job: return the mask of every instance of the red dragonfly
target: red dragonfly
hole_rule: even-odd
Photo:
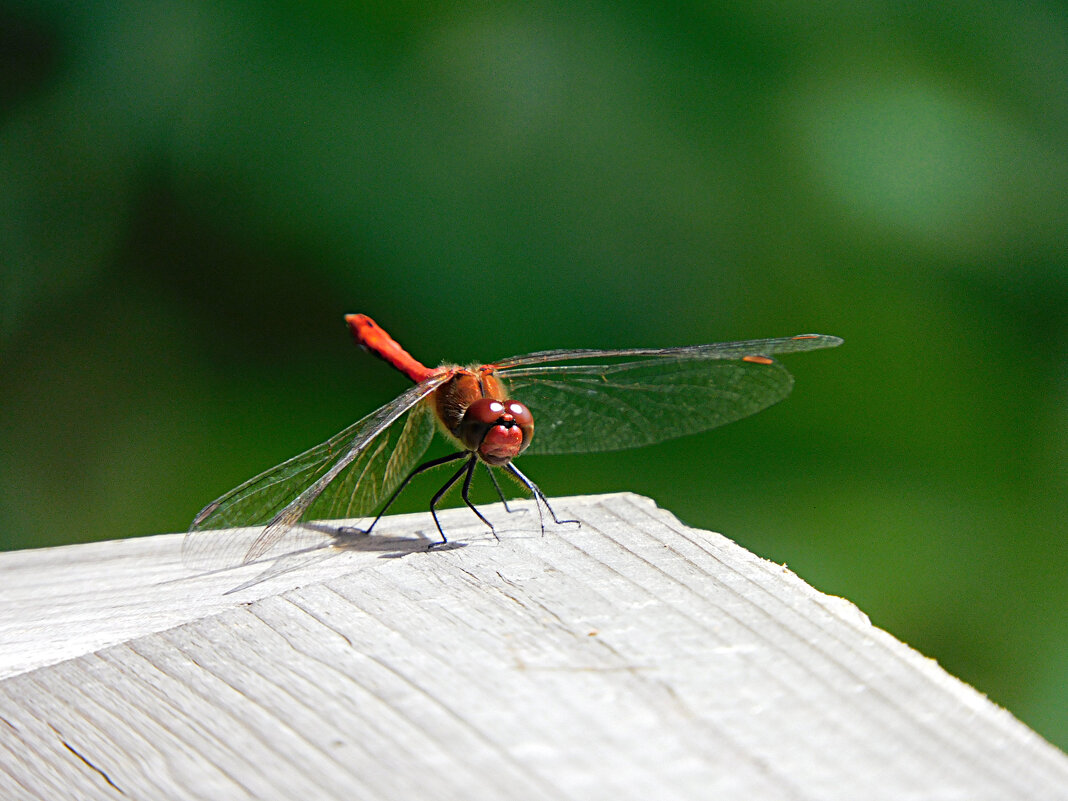
[[[504,501],[491,467],[510,473],[547,507],[555,522],[559,521],[541,490],[512,461],[521,454],[585,453],[637,447],[709,429],[749,416],[787,397],[794,379],[771,355],[838,346],[841,338],[812,334],[783,338],[667,348],[549,350],[511,357],[487,365],[424,367],[368,316],[354,313],[345,319],[358,344],[408,376],[416,385],[325,442],[253,478],[207,505],[194,519],[182,547],[186,561],[197,562],[207,557],[214,566],[242,564],[295,550],[322,538],[321,529],[309,531],[305,523],[317,519],[365,517],[381,506],[381,511],[364,533],[368,534],[408,482],[424,470],[458,460],[463,463],[431,500],[430,509],[443,543],[448,542],[435,512],[438,501],[462,477],[462,499],[492,531],[493,527],[467,497],[476,465],[483,462]],[[457,452],[413,467],[428,448],[437,424],[458,448]],[[203,530],[265,526],[249,546],[247,537],[198,536]],[[583,363],[593,359],[609,359],[608,363]]]

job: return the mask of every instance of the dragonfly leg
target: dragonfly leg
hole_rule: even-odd
[[[580,525],[578,520],[571,519],[563,520],[559,519],[549,503],[546,497],[539,487],[528,478],[510,461],[506,467],[520,482],[530,490],[535,497],[536,506],[538,506],[539,514],[541,518],[541,508],[536,503],[539,498],[553,518],[554,522],[558,525],[566,523],[574,523]],[[542,533],[544,536],[544,525],[542,522]]]
[[[475,453],[461,452],[453,458],[465,456],[469,457],[467,462],[456,471],[431,499],[430,506],[431,513],[442,540],[441,545],[448,542],[436,513],[436,505],[450,488],[454,485],[459,478],[466,472],[465,488],[469,481],[476,457]],[[479,517],[485,522],[485,518],[475,510]],[[470,507],[470,502],[464,499]],[[431,543],[431,547],[438,543]]]
[[[472,503],[469,498],[469,491],[473,475],[477,460],[473,458],[469,463],[468,469],[461,490],[461,496],[465,503],[479,518],[489,528],[499,543],[499,538],[493,526]]]
[[[513,509],[510,508],[501,488],[499,483],[496,478],[492,468],[488,465],[485,465],[488,473],[499,497],[507,513],[512,513]]]
[[[467,452],[461,451],[456,453],[428,461],[414,468],[405,478],[389,498],[371,524],[367,529],[359,530],[364,535],[370,534],[372,529],[385,514],[392,504],[412,479],[417,475],[427,470],[456,460],[467,456]],[[438,527],[440,532],[440,524]]]

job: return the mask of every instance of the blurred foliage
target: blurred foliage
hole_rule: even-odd
[[[690,524],[719,531],[792,568],[820,589],[852,599],[878,623],[990,695],[1054,742],[1068,746],[1068,495],[1068,18],[1062,5],[1040,2],[688,3],[353,4],[333,2],[0,2],[0,548],[25,548],[184,529],[205,501],[337,431],[405,388],[405,380],[352,347],[341,314],[369,312],[422,360],[474,361],[551,347],[672,345],[819,331],[845,337],[843,349],[786,358],[799,383],[788,402],[728,428],[633,453],[527,459],[522,466],[550,495],[630,490],[649,495]],[[423,509],[432,478],[405,495],[400,510]]]

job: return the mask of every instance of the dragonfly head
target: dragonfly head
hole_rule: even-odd
[[[504,465],[520,454],[530,444],[534,429],[533,417],[526,406],[514,400],[498,400],[491,398],[480,398],[471,403],[465,412],[456,435],[467,449],[477,452],[484,461],[491,465]]]

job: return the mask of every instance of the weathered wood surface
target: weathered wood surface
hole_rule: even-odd
[[[784,568],[760,559],[719,535],[688,528],[646,499],[628,494],[557,500],[557,510],[582,519],[582,526],[553,527],[542,537],[534,514],[486,510],[501,527],[499,544],[465,509],[447,511],[442,522],[461,547],[425,552],[429,515],[394,517],[356,547],[282,565],[295,568],[224,595],[255,577],[265,566],[195,575],[180,563],[181,534],[0,555],[0,798],[413,799],[1046,799],[1068,798],[1068,758],[979,694],[881,630],[848,602],[818,593]]]

